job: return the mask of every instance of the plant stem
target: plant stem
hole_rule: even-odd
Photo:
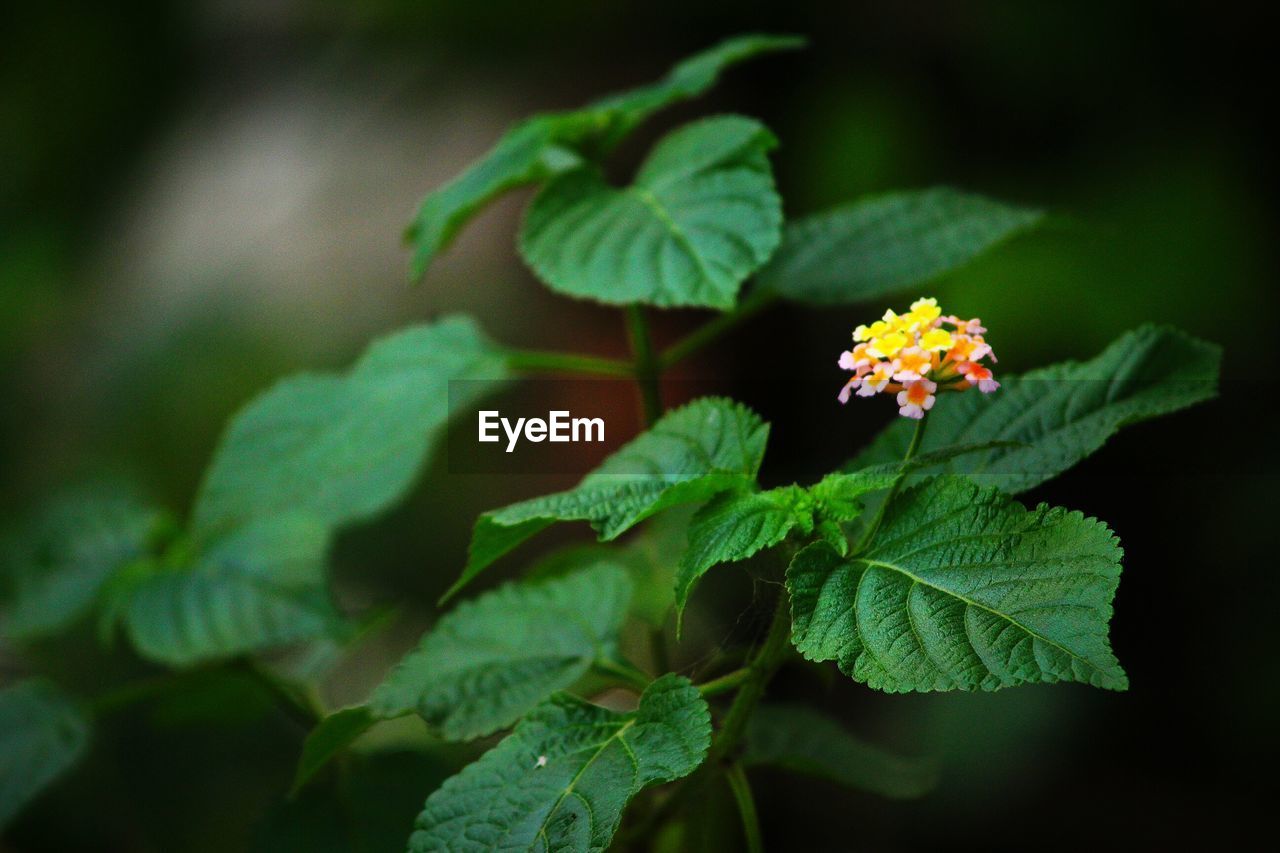
[[[780,594],[765,641],[754,649],[747,666],[698,687],[703,697],[741,687],[709,749],[707,757],[695,773],[679,781],[669,796],[658,805],[634,831],[637,836],[651,827],[659,826],[680,808],[683,802],[703,789],[723,767],[722,760],[735,750],[744,733],[746,724],[759,701],[770,678],[789,653],[790,615],[787,596]]]
[[[768,633],[747,664],[747,675],[743,677],[741,687],[727,713],[721,727],[710,748],[707,763],[711,764],[726,759],[737,747],[745,731],[746,724],[762,696],[766,685],[789,652],[790,616],[788,597],[784,592],[778,598]]]
[[[598,660],[591,665],[597,673],[617,679],[624,685],[641,693],[650,685],[652,679],[632,664],[610,660]]]
[[[635,369],[632,364],[626,361],[572,353],[532,350],[509,350],[505,352],[506,364],[509,369],[523,372],[538,373],[548,372],[557,373],[579,373],[615,377],[635,377]]]
[[[727,779],[737,805],[742,825],[747,850],[751,853],[763,853],[764,849],[758,814],[749,782],[741,763],[735,762],[727,770]]]
[[[732,311],[719,315],[664,351],[659,360],[661,367],[665,369],[681,361],[701,349],[776,302],[778,298],[774,293],[767,291],[757,291],[750,294]]]
[[[627,331],[634,360],[634,375],[639,384],[642,408],[646,425],[651,426],[661,417],[663,410],[660,388],[660,376],[662,367],[655,355],[647,321],[643,306],[636,304],[626,306]]]
[[[751,676],[752,671],[748,667],[743,667],[727,674],[716,678],[696,686],[703,697],[711,696],[730,691],[740,685]]]
[[[905,471],[908,464],[916,455],[922,443],[928,417],[926,415],[917,421],[910,441],[899,468],[899,475],[878,507],[875,515],[852,553],[856,555],[862,553],[870,543],[881,524],[889,505],[899,492],[905,479]]]

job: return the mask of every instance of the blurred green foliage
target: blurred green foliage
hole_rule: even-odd
[[[494,318],[494,335],[525,346],[556,346],[569,335],[605,355],[622,352],[622,328],[612,314],[580,305],[553,317],[550,298],[509,251],[512,207],[484,218],[424,288],[408,290],[397,240],[413,200],[484,149],[512,118],[646,80],[676,58],[734,31],[769,30],[809,34],[809,52],[738,73],[701,108],[751,110],[779,135],[778,182],[789,216],[818,210],[869,191],[947,183],[1052,210],[1055,223],[939,283],[936,295],[959,313],[981,315],[1010,371],[1092,353],[1141,320],[1167,322],[1226,345],[1225,402],[1186,420],[1167,439],[1139,429],[1062,484],[1146,554],[1121,587],[1118,647],[1136,679],[1127,697],[1037,688],[997,695],[884,697],[799,671],[776,686],[781,697],[813,699],[910,752],[942,753],[941,791],[921,804],[887,806],[814,782],[765,785],[760,795],[765,826],[787,826],[840,804],[873,848],[918,849],[975,838],[996,812],[1032,831],[1049,803],[1105,816],[1089,833],[1065,829],[1045,845],[1065,847],[1105,832],[1155,847],[1232,834],[1245,796],[1230,780],[1274,745],[1276,658],[1266,656],[1263,524],[1220,543],[1215,533],[1254,516],[1274,490],[1276,451],[1246,432],[1253,400],[1274,396],[1274,383],[1238,398],[1231,371],[1271,363],[1278,263],[1263,85],[1269,31],[1245,12],[1207,4],[943,2],[928,10],[896,3],[419,3],[391,0],[186,4],[150,0],[118,6],[54,0],[4,6],[0,29],[0,511],[10,520],[64,485],[114,473],[135,480],[161,504],[185,509],[225,421],[240,404],[291,369],[347,364],[375,333],[461,306]],[[262,833],[290,832],[311,802],[282,805],[304,730],[272,708],[251,679],[212,686],[199,699],[159,699],[142,717],[111,719],[96,735],[86,772],[52,789],[13,829],[15,849],[243,849]],[[328,697],[336,704],[362,694],[430,618],[428,606],[463,566],[469,525],[478,511],[564,484],[554,478],[455,477],[337,542],[338,579],[347,602],[410,602],[404,622],[342,667]],[[862,312],[790,310],[756,324],[707,359],[725,387],[753,381],[766,416],[785,408],[796,420],[828,418],[829,397],[799,398],[759,377],[819,376]],[[255,221],[255,197],[235,195],[242,166],[287,176],[311,163],[338,177],[291,200],[269,234],[315,233],[314,242],[269,241],[255,255],[228,257],[217,210]],[[80,633],[33,650],[41,669],[88,691],[150,670],[125,652],[101,653]],[[1198,689],[1193,674],[1216,662],[1185,628],[1197,571],[1230,572],[1238,581],[1201,628],[1241,653],[1225,665],[1214,691]],[[731,646],[750,591],[730,575],[707,579],[703,598],[721,601],[704,629]],[[369,791],[369,832],[401,839],[422,797]],[[775,435],[782,470],[847,457],[853,446],[821,447],[801,432]],[[421,791],[462,763],[414,747],[402,763]],[[1123,464],[1144,479],[1145,502],[1122,501],[1101,471]],[[682,832],[712,845],[734,836],[710,815]],[[243,712],[215,732],[189,724],[193,710]],[[774,842],[838,849],[846,836],[814,833]],[[314,259],[273,275],[275,255]],[[1189,489],[1217,496],[1203,507],[1180,502]],[[677,314],[658,327],[665,337],[692,322]],[[165,231],[189,208],[198,228]],[[1189,731],[1213,745],[1183,756]],[[228,187],[222,208],[206,207],[215,188]],[[444,483],[447,466],[437,459],[427,477]],[[0,679],[17,667],[0,647]]]

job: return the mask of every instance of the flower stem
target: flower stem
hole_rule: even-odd
[[[737,805],[742,825],[747,850],[751,853],[763,853],[764,849],[759,818],[749,781],[741,763],[735,762],[727,770],[727,779]]]
[[[928,416],[917,419],[912,436],[899,468],[899,475],[878,507],[875,515],[852,553],[856,555],[862,553],[867,547],[878,530],[883,520],[888,507],[900,490],[905,479],[905,473],[909,462],[915,457],[922,443]]]
[[[533,373],[551,372],[556,373],[579,373],[615,377],[635,377],[635,369],[632,364],[626,361],[571,353],[531,350],[508,350],[505,355],[507,367],[512,370]]]
[[[654,350],[647,320],[643,306],[636,304],[626,306],[627,330],[634,361],[634,375],[639,385],[643,413],[646,425],[650,426],[660,418],[663,410],[660,389],[660,376],[662,367],[657,358]]]

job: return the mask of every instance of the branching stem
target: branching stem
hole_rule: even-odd
[[[650,685],[652,679],[632,664],[611,660],[599,660],[593,663],[592,668],[599,674],[615,679],[625,686],[641,693]]]
[[[573,353],[533,350],[508,350],[505,354],[507,367],[514,371],[530,373],[563,373],[597,375],[601,376],[630,378],[635,376],[635,369],[629,361],[605,358]]]
[[[713,764],[727,759],[738,746],[745,732],[746,725],[760,700],[769,681],[790,652],[789,636],[791,624],[788,597],[784,592],[779,594],[768,632],[764,640],[750,658],[740,687],[709,750],[707,762]]]
[[[647,426],[651,426],[661,417],[663,410],[660,387],[660,379],[662,367],[655,354],[644,308],[638,304],[627,305],[626,313],[628,336],[634,361],[634,374],[639,386],[643,414]]]
[[[738,687],[750,677],[752,672],[749,668],[744,667],[706,682],[697,686],[702,696],[707,697],[730,691]]]
[[[741,763],[735,762],[727,769],[727,780],[738,808],[748,853],[763,853],[764,849],[759,818],[749,781]]]

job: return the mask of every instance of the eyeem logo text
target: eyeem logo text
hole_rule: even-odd
[[[495,443],[502,440],[499,430],[506,435],[507,445],[505,451],[511,454],[521,437],[535,443],[549,441],[554,443],[603,442],[605,438],[603,418],[573,418],[568,411],[558,410],[549,411],[547,418],[519,418],[513,423],[495,410],[479,410],[478,415],[478,441],[484,443]]]

